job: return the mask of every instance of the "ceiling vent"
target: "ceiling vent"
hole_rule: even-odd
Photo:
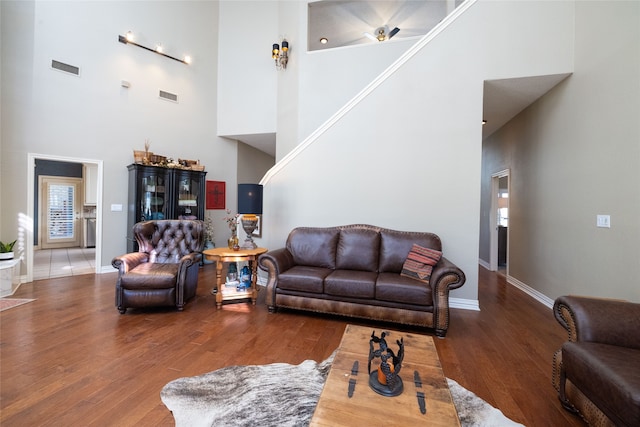
[[[80,72],[80,68],[75,66],[64,63],[59,61],[53,60],[51,62],[51,67],[54,69],[61,71],[78,76]]]
[[[159,97],[162,99],[178,103],[178,95],[168,92],[160,90],[159,93]]]

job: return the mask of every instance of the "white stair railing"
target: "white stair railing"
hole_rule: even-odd
[[[442,20],[428,33],[418,41],[361,91],[298,145],[273,166],[264,176],[259,184],[265,185],[291,161],[316,141],[322,135],[365,98],[370,94],[401,67],[434,39],[448,26],[479,0],[466,0],[451,13]]]

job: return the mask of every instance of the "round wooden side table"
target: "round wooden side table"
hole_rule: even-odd
[[[241,249],[236,251],[225,247],[219,248],[207,249],[203,251],[203,255],[207,260],[216,262],[216,281],[214,290],[211,292],[216,294],[216,304],[217,308],[221,308],[223,301],[232,300],[246,299],[250,298],[254,306],[256,303],[258,290],[256,285],[257,279],[257,260],[260,255],[267,252],[267,248]],[[250,288],[243,291],[239,291],[234,288],[227,288],[224,284],[222,273],[223,267],[223,263],[229,263],[231,262],[248,262],[250,268],[252,273]]]

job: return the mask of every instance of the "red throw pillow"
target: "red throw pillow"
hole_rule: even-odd
[[[401,275],[407,277],[415,279],[424,282],[428,284],[430,279],[433,268],[438,262],[442,256],[442,252],[433,249],[422,247],[414,243],[402,267]]]

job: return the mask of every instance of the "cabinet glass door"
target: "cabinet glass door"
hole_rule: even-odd
[[[182,174],[177,177],[176,183],[177,185],[177,216],[187,218],[193,217],[198,218],[200,209],[199,202],[202,198],[200,196],[200,179],[189,174]]]
[[[168,201],[166,195],[166,180],[164,175],[151,173],[145,173],[140,181],[142,187],[140,193],[142,197],[139,198],[141,216],[140,221],[148,220],[165,219],[167,216]]]

